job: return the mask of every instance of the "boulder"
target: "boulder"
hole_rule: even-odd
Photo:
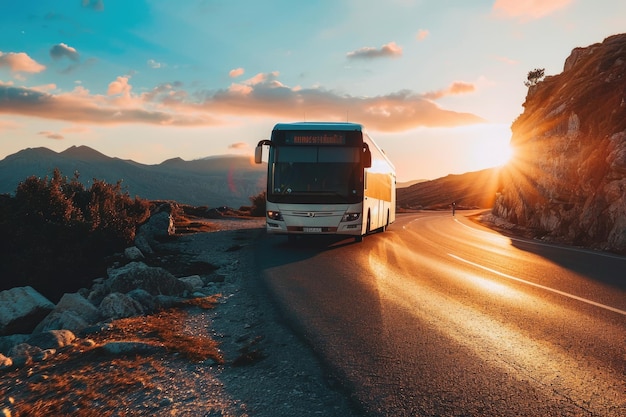
[[[108,271],[109,279],[107,282],[111,292],[127,293],[138,288],[142,289],[153,295],[181,295],[191,290],[191,286],[179,280],[166,270],[159,267],[150,267],[141,262],[132,262],[120,268],[114,269]]]
[[[11,358],[7,357],[2,354],[0,354],[0,370],[7,369],[5,368],[10,368],[13,364],[13,362]]]
[[[73,332],[66,330],[50,330],[32,335],[26,342],[28,345],[35,346],[44,350],[47,349],[57,349],[71,344],[76,338]]]
[[[190,276],[177,278],[181,281],[189,286],[190,286],[193,291],[203,288],[205,284],[201,277],[198,275],[194,275]]]
[[[65,293],[52,312],[45,317],[36,327],[33,332],[35,333],[49,330],[60,329],[66,329],[77,332],[100,319],[98,310],[93,304],[78,293]]]
[[[175,234],[174,220],[171,214],[172,208],[170,204],[164,204],[155,210],[151,215],[147,222],[140,226],[138,229],[135,240],[135,244],[140,248],[149,247],[152,245],[158,245],[159,241]]]
[[[154,296],[147,292],[146,290],[138,288],[127,293],[127,295],[139,303],[142,307],[145,313],[150,313],[155,311],[158,307],[157,302]]]
[[[30,333],[44,317],[50,313],[55,307],[53,303],[31,287],[17,287],[0,292],[0,335],[4,335],[18,333]]]
[[[44,320],[37,325],[33,332],[33,334],[54,330],[66,329],[77,333],[90,325],[90,323],[76,313],[68,310],[60,311],[55,310],[50,313]]]
[[[12,334],[14,335],[2,336],[0,338],[0,353],[7,355],[11,350],[15,346],[19,344],[24,343],[32,335],[28,334]]]
[[[128,259],[132,261],[140,260],[145,258],[144,254],[141,251],[138,247],[134,246],[130,247],[129,247],[124,250],[124,256]]]
[[[99,307],[100,315],[106,318],[115,319],[130,317],[140,315],[144,313],[142,306],[137,301],[125,294],[116,292],[108,295],[104,298]]]

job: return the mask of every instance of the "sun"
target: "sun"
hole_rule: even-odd
[[[511,159],[513,158],[514,154],[514,150],[510,143],[504,143],[500,142],[494,151],[494,161],[497,162],[495,166],[502,166],[508,164]]]
[[[487,168],[504,166],[510,161],[513,156],[513,149],[508,140],[496,137],[484,137],[477,140],[469,151],[467,157],[468,161],[474,170]]]

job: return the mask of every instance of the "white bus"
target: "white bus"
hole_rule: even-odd
[[[302,123],[282,123],[275,125],[270,140],[260,140],[255,151],[255,163],[262,163],[263,147],[269,146],[266,200],[266,231],[271,234],[286,234],[292,241],[297,235],[318,234],[353,235],[356,241],[362,241],[363,236],[373,231],[384,231],[395,219],[396,195],[396,176],[394,166],[366,132],[362,125],[354,123]]]

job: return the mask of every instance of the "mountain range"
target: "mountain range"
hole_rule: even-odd
[[[77,173],[81,182],[88,188],[95,178],[113,184],[121,181],[122,189],[132,197],[136,196],[150,200],[173,200],[183,204],[212,207],[227,206],[238,208],[242,206],[250,205],[250,197],[257,195],[265,189],[266,173],[266,164],[255,165],[248,157],[238,156],[218,156],[189,161],[185,161],[179,158],[170,159],[156,165],[147,165],[128,160],[109,157],[87,146],[73,146],[59,153],[46,148],[28,148],[8,156],[0,161],[0,194],[14,194],[20,182],[31,176],[43,178],[52,176],[54,169],[58,168],[63,176],[71,178]]]
[[[136,196],[150,200],[172,200],[184,204],[209,207],[228,206],[236,208],[250,204],[250,198],[265,190],[267,164],[256,165],[246,156],[218,156],[189,161],[178,158],[170,159],[156,165],[145,165],[133,161],[109,157],[87,146],[73,146],[59,153],[43,147],[25,149],[0,160],[0,194],[14,194],[20,182],[31,176],[51,177],[54,169],[58,168],[63,176],[72,178],[77,171],[80,180],[87,188],[94,179],[103,180],[112,185],[121,180],[123,189],[132,197]],[[410,208],[444,208],[454,201],[461,207],[492,207],[497,185],[494,179],[497,175],[493,168],[459,175],[451,175],[433,180],[420,180],[397,184],[397,202],[399,207]]]

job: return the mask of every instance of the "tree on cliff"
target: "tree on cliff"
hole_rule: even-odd
[[[538,68],[528,72],[527,77],[527,81],[524,82],[525,86],[529,87],[535,85],[544,78],[545,74],[545,69],[543,68],[540,69]]]

